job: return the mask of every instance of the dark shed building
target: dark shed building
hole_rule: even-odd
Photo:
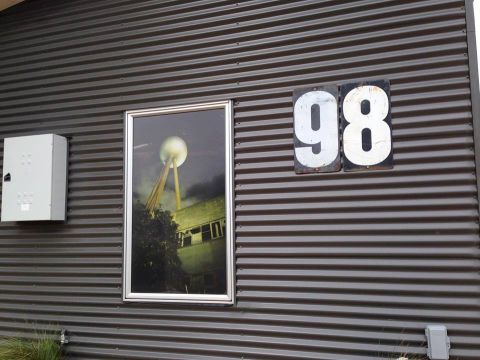
[[[13,335],[48,326],[67,327],[72,337],[67,349],[73,359],[187,359],[204,360],[329,359],[362,360],[392,357],[400,353],[426,354],[424,329],[427,324],[446,324],[451,341],[452,359],[480,359],[480,301],[479,220],[475,158],[474,121],[478,122],[478,97],[472,108],[472,93],[479,96],[470,2],[462,0],[303,0],[299,1],[163,0],[41,0],[25,1],[0,13],[0,137],[53,133],[69,138],[68,197],[67,223],[2,223],[0,227],[0,335]],[[234,306],[184,305],[122,302],[124,110],[226,100],[234,100],[234,196],[236,261],[236,300]],[[295,175],[293,159],[292,90],[299,88],[358,81],[365,79],[389,79],[391,86],[394,162],[393,170]]]

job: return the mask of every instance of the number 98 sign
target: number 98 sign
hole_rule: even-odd
[[[390,87],[388,82],[383,80],[332,86],[328,86],[294,91],[294,133],[295,173],[328,172],[339,171],[341,167],[340,152],[340,128],[342,131],[342,150],[343,166],[345,171],[351,171],[393,168],[393,162],[391,127]],[[339,127],[339,117],[341,122]]]

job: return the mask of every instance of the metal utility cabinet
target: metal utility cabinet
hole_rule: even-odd
[[[66,197],[67,161],[67,140],[63,137],[51,134],[7,138],[4,141],[4,155],[1,221],[20,221],[65,220]]]

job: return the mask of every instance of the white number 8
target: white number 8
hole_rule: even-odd
[[[344,154],[349,161],[357,165],[366,166],[370,166],[378,164],[385,160],[391,152],[391,131],[389,126],[385,121],[389,111],[389,105],[388,96],[385,91],[376,86],[365,85],[352,89],[345,97],[343,104],[343,115],[345,120],[349,124],[344,128],[343,135],[343,142]],[[369,129],[371,136],[371,148],[365,151],[362,144],[362,133],[364,129]],[[363,114],[361,110],[363,101],[370,101],[370,110],[368,114]]]

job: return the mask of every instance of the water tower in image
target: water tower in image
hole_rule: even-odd
[[[164,166],[148,198],[147,197],[146,207],[148,211],[152,212],[159,207],[170,169],[173,168],[176,200],[176,209],[181,210],[181,199],[179,183],[178,169],[185,161],[187,157],[187,146],[184,140],[177,136],[173,136],[166,139],[162,144],[159,152],[160,158],[164,165]]]

